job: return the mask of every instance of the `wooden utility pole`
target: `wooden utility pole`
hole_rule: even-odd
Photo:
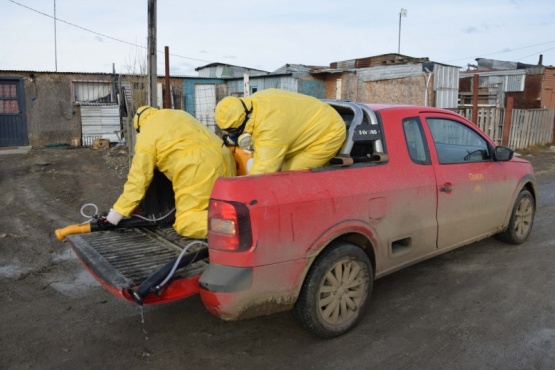
[[[148,0],[148,82],[148,89],[149,97],[148,102],[150,106],[157,107],[157,32],[156,23],[157,16],[156,7],[156,0]]]
[[[54,0],[54,37],[55,55],[55,70],[57,73],[57,40],[56,21],[56,0]]]
[[[512,117],[514,103],[514,99],[512,96],[508,96],[506,100],[505,114],[504,121],[502,137],[501,145],[508,146],[510,137]]]
[[[170,92],[170,74],[169,53],[169,47],[165,45],[165,91],[164,108],[168,109],[173,107],[171,105]]]
[[[473,79],[473,96],[472,103],[473,107],[472,112],[472,121],[476,126],[478,123],[478,105],[479,93],[478,95],[479,89],[479,76],[478,74],[474,74]]]

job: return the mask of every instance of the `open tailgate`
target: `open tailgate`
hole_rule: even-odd
[[[68,235],[67,239],[72,249],[87,269],[104,287],[117,296],[133,302],[132,292],[142,283],[164,266],[176,260],[185,246],[197,240],[180,237],[172,227],[164,227],[119,229],[83,234]],[[176,271],[169,283],[159,292],[149,294],[141,301],[145,304],[155,304],[166,303],[185,298],[199,292],[198,281],[201,274],[208,264],[208,258],[192,263],[185,267]],[[198,243],[187,250],[186,255],[197,253],[203,246]]]

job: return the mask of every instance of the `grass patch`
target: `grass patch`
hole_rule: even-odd
[[[536,156],[542,153],[550,150],[550,145],[534,145],[524,149],[520,149],[516,150],[520,155],[524,156],[529,155]]]

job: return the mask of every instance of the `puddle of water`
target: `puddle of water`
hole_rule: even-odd
[[[53,255],[52,260],[54,262],[59,262],[69,260],[76,259],[76,256],[72,253],[71,249],[68,248],[63,251],[62,252],[55,255]]]
[[[19,264],[11,264],[13,265],[1,266],[0,269],[0,277],[4,278],[13,279],[18,279],[18,278],[27,271],[24,271]]]

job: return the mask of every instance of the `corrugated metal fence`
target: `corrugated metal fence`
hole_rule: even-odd
[[[94,139],[105,138],[109,139],[112,142],[119,142],[120,138],[118,134],[120,131],[120,113],[118,105],[93,105],[89,106],[83,105],[81,108],[82,130],[82,146],[92,146]]]
[[[515,149],[523,149],[535,145],[545,145],[553,142],[553,138],[555,114],[555,109],[513,109],[510,129],[508,147]],[[476,125],[496,142],[499,146],[502,142],[504,126],[504,109],[493,107],[482,107],[478,109],[478,121]],[[457,108],[452,110],[470,120],[472,119],[472,108]]]

